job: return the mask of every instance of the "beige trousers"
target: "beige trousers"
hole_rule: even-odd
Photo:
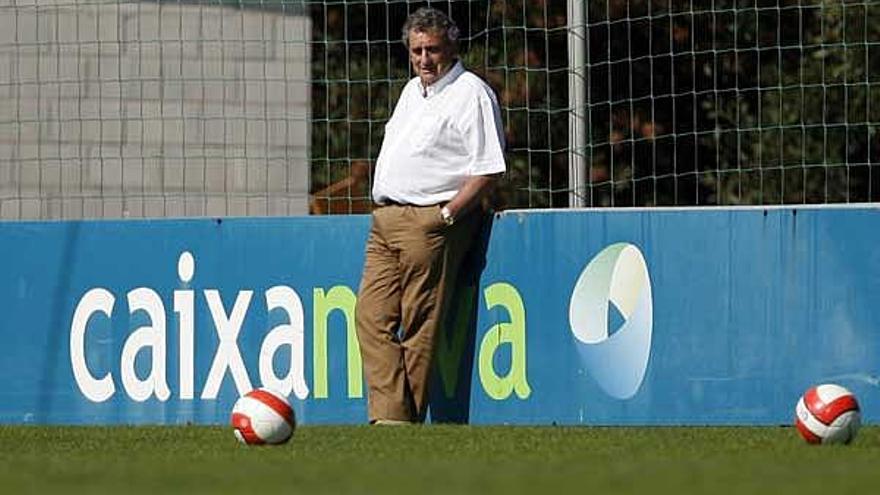
[[[367,241],[364,268],[356,308],[357,331],[368,390],[368,415],[371,422],[382,420],[423,421],[427,410],[428,396],[436,333],[441,325],[461,261],[479,232],[480,214],[466,215],[450,227],[443,222],[439,206],[390,205],[377,208],[373,213],[371,230]]]

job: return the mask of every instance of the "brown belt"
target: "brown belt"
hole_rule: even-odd
[[[419,208],[439,206],[444,206],[449,202],[445,201],[431,205],[419,205],[408,203],[403,203],[391,200],[387,200],[383,203],[375,203],[375,206],[379,207],[386,206],[410,206]]]

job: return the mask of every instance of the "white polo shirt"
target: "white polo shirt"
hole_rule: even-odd
[[[418,76],[409,81],[403,90],[392,115],[385,128],[385,134],[377,162],[372,193],[374,201],[382,205],[390,201],[418,205],[432,205],[452,199],[467,178],[471,176],[500,173],[506,170],[503,152],[504,139],[499,106],[493,92],[483,80],[465,69],[459,60],[441,79],[424,89]]]

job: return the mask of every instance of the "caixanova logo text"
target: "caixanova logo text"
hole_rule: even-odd
[[[94,365],[108,362],[107,356],[96,357],[107,350],[88,347],[100,345],[86,336],[97,318],[113,318],[117,297],[108,289],[94,286],[78,300],[71,320],[69,342],[70,363],[75,381],[83,396],[93,402],[105,402],[115,395],[119,378],[126,395],[134,401],[143,402],[153,397],[165,402],[173,395],[169,382],[167,357],[169,341],[176,340],[178,353],[176,391],[180,400],[193,400],[195,396],[196,352],[206,352],[195,348],[196,330],[206,331],[206,325],[196,321],[196,289],[172,290],[173,311],[176,315],[176,335],[170,335],[167,322],[175,319],[168,316],[162,296],[150,287],[136,287],[126,293],[130,326],[146,321],[127,335],[117,362],[110,356],[111,367]],[[356,296],[350,287],[313,288],[312,355],[312,380],[310,388],[305,375],[305,322],[303,305],[299,294],[289,286],[277,285],[264,290],[265,311],[284,311],[288,321],[270,328],[263,337],[259,350],[258,371],[261,385],[301,399],[311,396],[316,399],[328,399],[328,323],[333,312],[340,311],[344,317],[346,332],[347,398],[363,398],[362,366],[354,325]],[[526,375],[526,314],[522,299],[516,288],[506,283],[495,283],[482,290],[487,310],[502,306],[510,317],[507,321],[494,323],[484,334],[478,352],[478,374],[484,392],[494,400],[504,400],[514,395],[523,400],[532,393]],[[225,308],[218,289],[206,288],[200,291],[208,307],[218,342],[199,396],[201,400],[216,400],[226,373],[230,374],[240,396],[254,388],[238,342],[247,314],[252,308],[254,290],[239,290],[230,310]],[[437,344],[441,363],[457,363],[465,346],[460,338],[447,339],[444,335]],[[187,287],[195,275],[195,258],[185,250],[178,258],[178,279]],[[458,384],[457,366],[440,365],[438,370],[445,392],[452,397]],[[500,376],[493,363],[497,351],[506,344],[511,366]],[[285,345],[289,353],[278,354],[290,357],[280,377],[275,368],[276,355]],[[135,360],[142,361],[148,357],[148,373],[138,372]]]

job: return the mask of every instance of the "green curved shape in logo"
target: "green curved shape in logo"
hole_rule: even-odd
[[[592,259],[580,275],[572,292],[569,309],[569,323],[581,361],[603,390],[614,398],[627,399],[636,394],[644,378],[650,354],[653,318],[651,283],[644,257],[635,245],[627,243],[617,243],[607,247]],[[626,321],[616,332],[611,333],[608,323],[609,304],[613,304]]]

